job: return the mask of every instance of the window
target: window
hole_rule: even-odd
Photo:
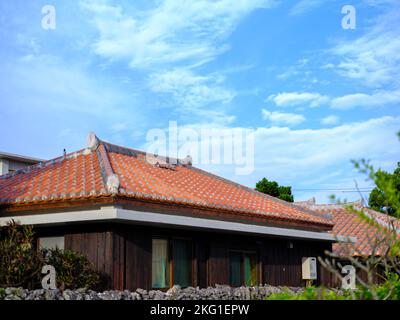
[[[188,240],[176,239],[171,240],[163,239],[152,239],[152,288],[167,288],[174,284],[180,285],[182,287],[192,286],[192,242]]]
[[[170,274],[169,270],[168,249],[168,241],[163,239],[153,239],[152,244],[152,288],[163,288],[170,287]]]
[[[229,255],[229,270],[230,284],[233,286],[242,286],[240,285],[252,286],[257,285],[258,280],[257,263],[257,255],[255,252],[251,252],[231,251]]]
[[[64,249],[64,237],[62,236],[60,237],[43,237],[39,238],[39,248],[42,249],[53,249],[57,248],[60,249]]]
[[[174,264],[173,273],[174,284],[178,284],[182,287],[192,286],[192,245],[190,241],[184,240],[173,240],[173,266]]]
[[[230,284],[233,286],[237,287],[241,286],[242,282],[242,278],[241,273],[242,275],[241,268],[241,264],[242,254],[238,252],[231,252],[230,255],[229,259],[230,267]]]

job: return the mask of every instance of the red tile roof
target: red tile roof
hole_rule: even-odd
[[[333,234],[348,237],[354,237],[358,240],[354,243],[337,243],[333,244],[333,253],[339,256],[360,256],[381,255],[391,244],[390,233],[384,232],[385,231],[393,230],[393,227],[400,232],[400,220],[387,215],[362,206],[360,202],[345,204],[333,204],[321,205],[315,204],[314,200],[302,202],[297,202],[294,204],[322,213],[328,213],[332,215],[334,223]],[[370,224],[359,216],[355,211],[361,211],[376,223],[376,227]]]
[[[105,190],[100,172],[98,157],[96,153],[85,154],[81,151],[63,158],[60,158],[35,165],[11,174],[7,174],[0,177],[0,202],[17,203],[34,200],[41,201],[66,197],[73,197],[93,195],[105,192]]]
[[[94,197],[120,197],[126,199],[136,199],[188,206],[205,209],[228,211],[233,214],[238,213],[265,219],[266,222],[270,221],[293,222],[299,224],[330,229],[332,225],[332,221],[328,215],[307,210],[217,176],[199,169],[181,160],[176,160],[176,164],[171,164],[173,159],[164,158],[147,155],[143,152],[118,146],[103,142],[92,136],[91,144],[89,148],[12,173],[0,177],[0,205],[11,207],[16,205],[45,203],[50,201],[61,200],[86,199]]]

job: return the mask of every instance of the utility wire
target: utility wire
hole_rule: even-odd
[[[357,190],[366,191],[370,191],[374,189],[368,188],[361,188],[357,189],[353,188],[342,188],[338,189],[334,188],[317,188],[299,189],[295,189],[295,188],[291,190],[298,191],[359,191]]]
[[[367,189],[351,190],[333,189],[293,189],[292,191],[301,191],[318,192],[324,192],[328,191],[337,192],[370,192],[374,189]]]

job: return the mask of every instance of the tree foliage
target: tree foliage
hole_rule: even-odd
[[[368,279],[361,279],[357,274],[356,277],[359,284],[357,291],[351,291],[352,299],[373,299],[375,300],[400,299],[400,240],[398,234],[397,220],[392,217],[387,217],[383,224],[362,209],[354,208],[351,204],[347,208],[357,214],[362,221],[366,222],[376,233],[372,233],[368,239],[367,244],[371,249],[370,254],[359,259],[351,254],[343,256],[338,256],[330,252],[325,253],[333,259],[331,260],[327,258],[323,259],[319,256],[319,260],[326,269],[334,274],[340,279],[342,279],[341,268],[335,263],[335,259],[348,262],[358,269],[366,273]],[[372,199],[370,199],[370,206],[375,209],[389,213],[395,217],[400,219],[400,183],[399,179],[400,171],[400,162],[395,172],[391,174],[381,170],[375,170],[373,166],[363,158],[361,161],[353,161],[355,167],[363,173],[367,175],[368,179],[374,182],[377,188],[372,194]],[[349,250],[349,252],[358,251],[350,241],[347,246],[355,250]],[[378,271],[384,269],[384,274]]]
[[[8,225],[0,228],[0,287],[22,286],[28,288],[34,286],[36,280],[41,271],[42,263],[40,256],[37,254],[35,246],[33,245],[34,237],[34,233],[31,226],[20,225],[12,220]]]
[[[279,184],[275,181],[269,181],[268,179],[264,178],[262,179],[256,183],[256,190],[263,193],[270,195],[289,202],[293,202],[294,200],[290,186],[279,186]]]
[[[375,210],[389,214],[395,216],[397,211],[396,207],[396,203],[400,203],[400,162],[398,162],[397,167],[392,174],[381,170],[378,170],[374,175],[374,180],[377,186],[371,191],[369,199],[369,207]]]
[[[62,250],[57,248],[55,249],[48,249],[42,250],[42,253],[45,263],[54,266],[56,274],[57,287],[73,289],[82,288],[86,288],[95,289],[101,279],[99,273],[95,271],[93,266],[84,255],[70,250]]]
[[[84,255],[68,250],[52,249],[48,249],[40,251],[35,244],[35,240],[33,227],[28,225],[22,225],[12,220],[5,226],[0,228],[0,287],[22,287],[30,289],[40,286],[42,276],[41,271],[43,266],[47,264],[54,266],[56,271],[56,281],[58,286],[62,288],[96,288],[100,283],[100,274],[94,270],[93,266]]]

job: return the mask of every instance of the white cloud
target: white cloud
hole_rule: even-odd
[[[226,164],[216,165],[199,163],[198,166],[202,168],[252,187],[263,177],[278,181],[282,184],[302,188],[310,187],[317,188],[322,186],[332,188],[354,187],[354,179],[358,180],[360,185],[364,185],[365,176],[358,173],[350,161],[363,158],[370,159],[374,167],[393,171],[400,156],[399,142],[395,133],[400,129],[400,117],[390,117],[386,116],[361,122],[348,123],[329,128],[309,129],[293,129],[286,127],[261,127],[254,130],[255,143],[255,171],[247,176],[235,176],[235,166]],[[317,194],[313,193],[303,194],[304,197],[318,196],[320,201],[326,202],[328,194]],[[192,125],[188,124],[184,127],[199,130],[198,124]],[[213,128],[222,131],[229,127],[213,125]],[[350,194],[339,194],[340,198]],[[349,196],[357,197],[356,193]],[[229,128],[233,129],[244,129],[242,128]]]
[[[289,12],[290,15],[300,15],[305,13],[321,5],[324,2],[321,0],[301,0],[293,6]]]
[[[304,116],[297,114],[290,113],[272,112],[265,109],[262,109],[262,116],[264,120],[267,120],[274,124],[293,125],[295,125],[305,121],[306,119]]]
[[[146,2],[145,8],[137,8],[133,3],[123,6],[113,5],[108,1],[99,2],[87,0],[82,2],[81,6],[91,14],[93,23],[99,35],[93,46],[95,53],[112,61],[119,60],[128,62],[131,67],[147,73],[148,86],[155,94],[171,94],[174,110],[179,113],[186,113],[190,112],[198,117],[210,118],[215,117],[221,122],[230,122],[235,118],[225,113],[225,107],[236,95],[235,91],[224,86],[222,73],[203,74],[198,71],[198,67],[208,62],[229,48],[226,40],[243,18],[256,9],[268,8],[276,4],[276,0],[243,0],[239,1],[221,0],[217,1],[211,0],[186,1],[176,0],[167,0]]]
[[[285,92],[274,95],[270,95],[267,99],[267,101],[272,101],[278,106],[295,106],[308,104],[311,107],[318,107],[328,102],[329,98],[318,93],[300,92]]]
[[[400,103],[400,91],[379,91],[371,94],[359,93],[350,94],[335,98],[331,102],[331,107],[337,109],[350,109],[356,107],[380,107],[391,104]]]
[[[203,116],[223,118],[227,121],[231,121],[232,117],[223,115],[224,105],[232,101],[236,93],[232,90],[227,89],[223,87],[224,77],[217,73],[215,73],[204,76],[199,75],[188,69],[180,68],[151,74],[149,80],[150,89],[157,93],[171,93],[175,101],[179,106],[177,111],[195,113]],[[213,108],[204,108],[212,103]]]
[[[337,65],[339,73],[348,78],[358,80],[366,85],[373,87],[381,87],[385,85],[399,85],[400,83],[398,75],[400,74],[400,25],[398,22],[400,19],[400,7],[399,3],[391,2],[395,5],[389,9],[386,13],[380,16],[375,20],[375,24],[362,36],[350,41],[342,41],[331,50],[332,53],[339,57],[340,61]]]
[[[299,59],[295,64],[289,67],[283,72],[277,75],[277,78],[281,80],[285,80],[291,77],[293,77],[302,74],[303,76],[307,76],[311,73],[307,69],[306,67],[308,67],[309,60],[305,58],[301,59]]]
[[[334,115],[330,115],[326,117],[321,120],[321,123],[325,125],[333,125],[339,123],[339,117]]]
[[[400,118],[388,117],[383,117],[366,121],[346,124],[327,129],[310,129],[294,130],[287,128],[259,128],[256,132],[256,168],[261,171],[266,170],[265,174],[278,175],[288,175],[293,179],[306,180],[320,172],[328,173],[330,166],[345,167],[351,159],[365,158],[374,161],[379,167],[383,162],[392,161],[394,165],[400,156],[399,142],[395,134],[400,127]]]
[[[370,94],[364,93],[353,93],[333,98],[316,93],[302,92],[304,93],[294,92],[287,92],[270,95],[266,100],[274,102],[277,106],[286,107],[305,105],[309,105],[311,107],[318,107],[325,104],[329,104],[332,108],[345,110],[358,107],[362,108],[375,107],[379,107],[400,103],[400,90],[379,90]]]
[[[187,1],[175,0],[154,1],[147,4],[148,10],[115,6],[105,3],[100,4],[92,1],[84,1],[81,6],[93,13],[93,21],[99,32],[99,38],[95,44],[94,49],[97,54],[112,59],[128,59],[132,67],[138,68],[149,67],[160,64],[187,61],[208,61],[228,48],[224,41],[242,19],[255,9],[272,7],[277,1],[271,0],[260,0],[238,1],[222,0],[218,1],[210,0]]]

